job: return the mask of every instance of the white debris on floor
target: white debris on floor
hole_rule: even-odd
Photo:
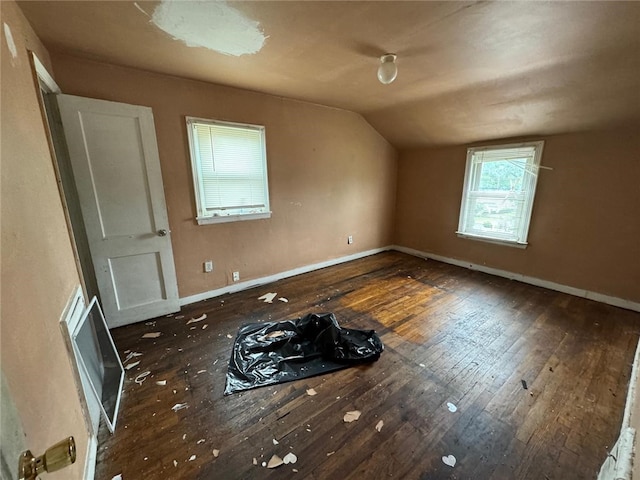
[[[199,322],[207,318],[207,316],[204,312],[200,317],[189,319],[191,320],[187,321],[186,325],[190,325],[188,324]]]
[[[267,468],[276,468],[284,464],[283,460],[278,456],[277,455],[273,455],[269,461],[267,465]]]
[[[129,370],[133,368],[141,363],[140,361],[137,361],[132,363],[124,366],[125,370]]]
[[[132,359],[139,356],[142,356],[142,353],[136,352],[129,352],[127,356],[123,362],[124,363],[126,363]]]
[[[380,432],[384,424],[383,420],[381,420],[376,424],[375,429],[379,432]]]
[[[455,456],[450,454],[450,455],[441,457],[444,464],[453,468],[454,467],[456,463],[456,459]]]
[[[350,411],[345,414],[343,420],[346,423],[350,423],[359,419],[361,415],[361,412],[357,410],[353,410],[355,411]]]
[[[156,338],[160,337],[162,333],[160,332],[150,332],[143,335],[142,338]]]
[[[146,371],[141,373],[136,377],[135,376],[134,382],[137,384],[142,385],[142,384],[148,375],[150,375],[151,372],[150,371]]]
[[[173,411],[176,412],[182,409],[188,408],[188,404],[186,403],[176,403],[172,408]]]
[[[312,396],[314,396],[318,393],[312,388],[306,390],[307,395]]]
[[[282,459],[284,464],[295,464],[297,461],[297,457],[294,453],[290,452]]]
[[[457,410],[457,409],[456,405],[450,402],[447,402],[447,407],[450,412],[456,412]]]
[[[277,296],[277,293],[275,292],[270,292],[258,298],[258,300],[263,300],[265,304],[266,303],[273,303],[273,299]]]

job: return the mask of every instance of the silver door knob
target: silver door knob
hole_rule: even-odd
[[[162,237],[167,235],[167,233],[168,233],[166,229],[162,229],[158,230],[157,234]]]

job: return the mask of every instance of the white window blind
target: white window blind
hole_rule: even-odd
[[[526,144],[471,148],[467,152],[467,164],[458,230],[459,235],[522,245],[526,245],[543,142],[531,142]]]
[[[269,214],[269,203],[264,132],[264,126],[243,125],[188,118],[187,123],[188,127],[198,211],[198,220],[211,219],[218,221],[227,221],[239,219],[249,219],[238,217],[263,218]]]

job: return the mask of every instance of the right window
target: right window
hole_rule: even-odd
[[[469,148],[467,152],[466,172],[457,234],[461,236],[514,245],[523,247],[527,245],[527,238],[540,162],[544,141],[516,144]]]

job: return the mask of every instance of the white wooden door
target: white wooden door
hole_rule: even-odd
[[[177,284],[153,117],[151,108],[67,95],[58,95],[58,102],[97,282],[105,317],[110,328],[140,321],[179,310]]]

